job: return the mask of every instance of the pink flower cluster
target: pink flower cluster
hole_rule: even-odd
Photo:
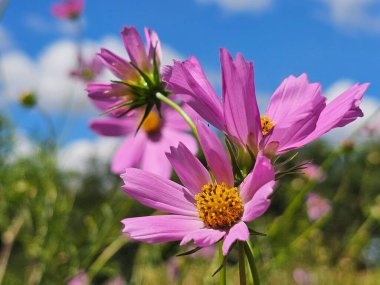
[[[116,153],[112,162],[112,170],[122,175],[124,192],[144,205],[169,214],[127,218],[122,221],[124,234],[135,240],[151,243],[178,241],[183,245],[191,241],[198,247],[207,247],[221,241],[223,254],[227,255],[236,241],[247,241],[254,231],[246,224],[265,214],[270,205],[270,197],[274,190],[276,169],[272,164],[272,158],[291,150],[299,148],[312,141],[334,128],[342,127],[364,115],[358,106],[369,84],[355,84],[327,105],[319,83],[310,83],[306,74],[286,78],[274,92],[265,113],[260,114],[255,93],[253,63],[245,60],[239,53],[234,60],[225,48],[220,51],[223,89],[221,101],[209,82],[198,60],[194,57],[181,61],[174,61],[173,65],[160,69],[161,55],[160,43],[155,31],[145,29],[146,47],[135,28],[126,26],[120,33],[130,60],[124,59],[104,48],[96,57],[119,79],[108,83],[92,82],[87,85],[88,95],[98,108],[107,113],[107,117],[94,120],[89,124],[96,134],[127,138]],[[312,193],[307,200],[309,219],[316,219],[328,213],[331,208],[328,201]],[[248,171],[240,171],[233,149],[240,149],[249,153],[252,162]],[[216,134],[202,122],[201,118],[223,132],[234,146],[227,152]],[[190,128],[194,131],[206,161],[207,167],[194,155],[197,150],[196,140],[188,132]],[[180,109],[189,114],[196,122],[194,126],[187,120],[188,126],[177,113]],[[170,181],[172,167],[183,185]],[[308,172],[312,179],[322,179],[322,175],[310,168]],[[197,114],[192,116],[188,106]]]

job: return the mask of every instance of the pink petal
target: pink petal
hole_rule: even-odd
[[[264,185],[259,189],[257,191],[253,197],[249,202],[244,205],[244,213],[242,219],[243,221],[248,222],[253,220],[265,213],[269,207],[271,202],[268,198],[273,192],[273,188],[275,183],[276,182],[272,181]]]
[[[148,50],[148,58],[149,62],[153,65],[154,50],[156,50],[156,62],[159,67],[162,60],[162,51],[160,41],[158,36],[156,32],[147,28],[144,29]]]
[[[194,57],[190,57],[189,59],[182,62],[178,61],[174,61],[174,64],[172,68],[166,68],[162,78],[168,84],[167,89],[172,91],[176,94],[181,96],[185,102],[197,112],[200,116],[220,130],[225,130],[224,123],[222,106],[216,93],[207,79],[203,70],[198,60]]]
[[[194,196],[199,193],[202,187],[207,184],[212,182],[209,174],[206,168],[202,164],[187,148],[184,144],[180,143],[177,148],[173,147],[170,148],[171,152],[166,154],[166,155],[174,169],[176,173],[184,185]]]
[[[266,111],[266,115],[281,128],[288,128],[298,121],[310,118],[310,115],[315,113],[315,107],[319,110],[319,114],[325,105],[326,98],[321,95],[321,87],[319,83],[309,83],[308,78],[306,74],[303,74],[298,77],[290,76],[284,80],[271,97],[269,105]]]
[[[132,65],[122,58],[118,56],[112,52],[106,49],[102,48],[100,53],[97,54],[97,58],[117,77],[122,80],[131,80],[133,81],[139,78],[139,75],[136,70]]]
[[[226,256],[231,246],[236,240],[245,241],[249,239],[249,231],[245,223],[244,222],[240,222],[236,224],[229,230],[229,231],[225,237],[222,248],[223,255]]]
[[[180,244],[181,246],[193,240],[195,245],[201,247],[206,247],[211,245],[219,241],[225,234],[225,232],[220,230],[213,229],[207,228],[203,228],[195,231],[193,231],[187,234],[182,240]]]
[[[133,27],[124,27],[121,32],[122,37],[124,45],[131,60],[131,62],[138,66],[138,67],[144,71],[150,71],[150,65],[148,61],[148,58],[145,51],[144,45],[140,36],[137,30]]]
[[[135,131],[135,130],[137,126],[135,119],[136,118],[130,119],[118,119],[110,117],[106,118],[95,119],[90,121],[90,128],[96,133],[100,135],[109,136],[123,136]]]
[[[122,187],[127,194],[144,205],[158,210],[176,214],[192,216],[196,216],[198,215],[196,207],[190,200],[194,198],[189,194],[187,189],[180,185],[162,177],[139,169],[128,168],[125,173],[121,175],[121,176],[125,183]]]
[[[124,172],[126,168],[138,166],[144,151],[146,140],[144,135],[138,134],[135,137],[133,134],[128,137],[125,140],[118,149],[114,155],[112,161],[111,165],[111,169],[113,173],[120,174]]]
[[[253,170],[247,176],[241,184],[239,193],[241,198],[242,198],[244,203],[249,202],[258,190],[263,186],[269,182],[274,182],[275,176],[275,171],[272,165],[270,160],[267,158],[260,152],[257,157],[255,165]]]
[[[200,139],[200,142],[207,161],[216,180],[217,184],[226,183],[228,187],[233,187],[234,183],[232,168],[226,152],[222,144],[219,140],[216,134],[208,127],[204,123],[197,119],[196,124]]]
[[[266,143],[278,142],[278,152],[283,152],[290,145],[297,143],[314,131],[318,118],[326,104],[325,103],[326,98],[321,95],[321,89],[320,84],[314,83],[309,83],[306,73],[299,77],[291,76],[285,79],[273,95],[267,109],[266,114],[275,125],[271,133],[266,138]]]
[[[296,147],[299,147],[314,140],[322,135],[327,132],[336,127],[341,127],[353,121],[357,118],[363,116],[363,114],[359,107],[361,100],[369,85],[368,83],[362,85],[357,84],[353,86],[344,92],[327,105],[325,109],[322,112],[318,120],[317,125],[314,131],[306,138],[297,144]]]
[[[132,239],[149,243],[169,242],[183,239],[183,237],[190,233],[199,229],[203,226],[203,223],[197,218],[178,215],[163,215],[161,216],[149,216],[145,217],[129,218],[122,220],[124,226],[123,233],[127,235]]]
[[[161,134],[146,135],[147,137],[143,156],[141,160],[140,168],[144,170],[158,175],[165,178],[170,178],[172,172],[172,168],[170,163],[165,154],[165,152],[169,150],[170,144],[164,138],[161,132]]]
[[[261,136],[261,126],[260,115],[255,94],[254,85],[253,62],[246,62],[241,54],[238,54],[234,63],[233,59],[226,49],[221,49],[220,54],[222,66],[222,72],[223,76],[222,80],[223,84],[223,104],[226,128],[228,133],[244,145],[248,145],[248,136],[251,135],[251,142],[255,142],[257,146]]]
[[[166,152],[170,151],[170,147],[176,145],[180,142],[184,143],[191,153],[196,153],[197,149],[196,140],[192,136],[187,133],[171,129],[163,126],[160,133],[155,134],[147,136],[147,141],[144,152],[144,155],[141,161],[141,168],[145,170],[168,178],[170,177],[172,168],[170,163],[166,156]]]
[[[167,106],[168,105],[163,105],[161,110],[165,119],[165,127],[181,131],[190,131],[190,127],[189,126],[180,114],[172,108]],[[182,104],[181,107],[192,120],[194,121],[199,117],[197,113],[191,108],[186,104]]]

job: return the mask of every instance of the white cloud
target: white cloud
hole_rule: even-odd
[[[368,30],[374,32],[380,32],[380,2],[377,0],[318,0],[324,2],[328,9],[328,16],[330,20],[338,26],[345,29],[350,31],[354,29],[359,30]]]
[[[198,2],[203,4],[210,3],[214,3],[220,6],[225,10],[231,12],[258,12],[263,11],[271,7],[273,0],[195,0]]]
[[[80,173],[84,173],[88,171],[91,164],[91,160],[95,159],[100,162],[106,164],[110,162],[115,149],[119,142],[119,139],[109,138],[102,138],[95,140],[89,140],[83,139],[75,141],[69,145],[61,149],[58,154],[58,167],[63,170],[71,171],[75,171]]]

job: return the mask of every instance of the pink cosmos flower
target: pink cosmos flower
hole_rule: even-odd
[[[68,282],[67,285],[89,285],[89,282],[88,277],[85,271],[81,271]]]
[[[356,84],[344,92],[330,103],[326,105],[326,99],[321,93],[321,86],[317,83],[309,83],[307,75],[303,74],[298,77],[290,76],[284,80],[274,93],[264,114],[260,116],[255,93],[253,63],[246,61],[240,53],[234,61],[226,49],[221,49],[222,81],[222,103],[207,79],[201,65],[194,56],[184,61],[175,61],[173,67],[165,69],[164,79],[167,83],[167,89],[181,96],[200,116],[243,146],[248,146],[255,153],[262,150],[269,156],[286,152],[300,147],[314,140],[335,127],[342,127],[364,115],[359,107],[363,95],[369,84]]]
[[[191,135],[187,133],[190,129],[186,123],[178,113],[166,105],[163,105],[161,109],[162,118],[160,117],[156,110],[152,110],[142,125],[140,130],[136,133],[136,131],[142,116],[142,112],[137,111],[121,118],[111,117],[95,119],[90,122],[90,126],[93,131],[100,135],[116,137],[126,137],[114,155],[111,165],[112,172],[120,174],[124,172],[127,167],[137,167],[149,171],[167,178],[171,176],[171,166],[165,155],[172,145],[177,145],[180,141],[190,149],[192,153],[196,153],[197,149],[197,145],[196,141]],[[101,110],[107,109],[107,106],[98,105]]]
[[[326,175],[322,168],[312,163],[307,163],[304,169],[303,170],[303,174],[308,178],[311,180],[316,180],[314,181],[322,182],[326,179]]]
[[[79,58],[78,63],[78,67],[70,72],[70,75],[73,77],[83,81],[84,82],[88,82],[94,80],[101,73],[103,69],[103,65],[102,65],[97,57],[93,57],[92,59],[88,60],[84,60],[83,58]]]
[[[331,210],[331,206],[330,201],[326,199],[315,193],[309,193],[306,203],[307,207],[307,213],[310,220],[313,221],[317,220],[322,217],[328,214]]]
[[[153,82],[155,92],[159,92],[164,93],[163,84],[159,78],[159,74],[154,75],[154,58],[156,61],[156,65],[159,70],[162,54],[159,38],[155,32],[145,27],[146,49],[138,32],[135,27],[124,27],[121,32],[121,36],[123,40],[125,48],[129,56],[130,61],[125,60],[107,49],[103,48],[97,56],[104,66],[116,76],[119,81],[113,81],[109,83],[93,82],[88,84],[86,89],[90,98],[95,101],[108,102],[110,108],[117,106],[128,101],[138,99],[135,94],[137,89],[140,92],[146,92],[142,95],[150,95],[150,89],[149,85],[141,75],[137,68],[147,75]],[[133,89],[132,85],[136,87]]]
[[[84,8],[84,0],[64,0],[63,2],[54,4],[51,7],[51,11],[54,16],[58,18],[65,19],[75,19],[79,17],[82,12]]]
[[[303,285],[311,284],[311,277],[309,273],[303,269],[301,268],[296,268],[293,272],[293,278],[296,284]]]
[[[275,172],[269,160],[259,152],[254,168],[239,186],[235,186],[232,168],[222,144],[214,133],[198,120],[197,126],[201,143],[206,159],[215,178],[214,183],[207,170],[195,156],[181,143],[177,148],[172,147],[167,156],[184,186],[142,170],[130,168],[121,176],[124,181],[123,190],[130,196],[146,206],[162,211],[170,213],[170,215],[160,215],[143,217],[129,218],[122,220],[124,226],[123,233],[136,240],[151,243],[178,241],[183,245],[193,240],[195,245],[201,247],[207,247],[223,239],[222,254],[227,255],[232,244],[238,240],[245,241],[249,239],[250,232],[245,222],[251,221],[265,213],[270,204],[269,196],[273,192]]]

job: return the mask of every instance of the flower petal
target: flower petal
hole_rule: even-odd
[[[121,175],[121,176],[125,183],[122,187],[127,194],[144,205],[158,210],[176,214],[192,216],[197,216],[197,210],[195,205],[190,200],[194,198],[189,194],[187,189],[180,185],[162,177],[139,169],[128,168],[125,173]]]
[[[344,92],[327,105],[322,112],[318,120],[317,125],[314,131],[307,137],[296,145],[296,147],[302,146],[316,139],[327,132],[334,128],[338,127],[342,127],[358,118],[363,116],[363,114],[359,107],[361,100],[369,85],[370,84],[366,83],[360,85],[356,84]]]
[[[248,137],[251,136],[251,142],[255,142],[257,145],[261,136],[261,126],[260,115],[256,99],[254,85],[253,62],[246,62],[242,55],[238,53],[235,63],[226,49],[221,49],[220,54],[222,67],[223,97],[223,103],[225,122],[228,133],[244,145],[248,145]]]
[[[180,143],[177,148],[173,147],[170,148],[171,152],[166,154],[166,155],[174,169],[176,173],[184,185],[194,196],[199,193],[202,187],[207,184],[212,182],[209,174],[206,168],[202,164],[187,148],[183,143]]]
[[[159,67],[162,59],[162,51],[160,41],[158,36],[156,32],[147,28],[144,29],[147,44],[148,52],[148,59],[149,61],[153,66],[154,50],[156,51],[156,62]]]
[[[183,239],[186,235],[201,228],[204,224],[197,218],[178,215],[163,215],[159,216],[149,216],[145,217],[129,218],[122,220],[125,228],[121,231],[132,239],[149,243],[169,242]]]
[[[273,193],[273,188],[275,183],[276,182],[272,181],[264,185],[259,189],[257,191],[253,197],[249,202],[244,205],[244,213],[242,219],[243,221],[248,222],[253,220],[265,213],[269,207],[271,203],[270,199],[267,198]]]
[[[125,140],[114,154],[111,164],[111,169],[113,173],[120,174],[124,172],[126,168],[133,167],[137,167],[142,157],[145,147],[146,140],[144,135],[138,133],[135,137],[133,134],[128,137]]]
[[[100,135],[109,136],[123,136],[128,134],[132,132],[136,129],[137,125],[135,119],[118,119],[110,117],[108,118],[103,118],[95,119],[90,121],[90,128],[96,133]]]
[[[139,75],[136,70],[132,65],[122,58],[110,51],[104,48],[102,48],[100,53],[97,54],[97,58],[117,77],[122,80],[131,80],[133,81],[139,78]]]
[[[291,76],[285,79],[273,95],[267,109],[266,114],[275,125],[271,133],[265,139],[267,145],[273,142],[278,142],[278,152],[281,153],[291,145],[297,143],[312,133],[316,126],[317,121],[325,105],[326,98],[321,95],[321,89],[320,84],[314,83],[309,83],[306,73],[298,77]]]
[[[215,178],[217,183],[226,183],[228,187],[233,187],[234,183],[232,168],[231,164],[229,160],[226,152],[222,144],[215,133],[200,120],[196,120],[196,124],[199,135],[201,145],[207,161]]]
[[[193,231],[187,234],[182,240],[180,244],[181,246],[193,240],[195,245],[201,247],[206,247],[211,245],[219,241],[225,234],[225,232],[220,230],[207,228],[204,228]]]
[[[272,165],[270,160],[267,158],[260,152],[257,157],[255,165],[252,171],[247,176],[241,184],[240,186],[240,190],[239,194],[243,201],[245,203],[249,202],[258,190],[263,186],[269,182],[274,181],[275,177],[275,171]]]
[[[175,60],[172,68],[166,67],[163,76],[163,81],[167,82],[167,89],[172,91],[179,96],[203,118],[221,131],[225,129],[224,124],[223,112],[221,103],[216,93],[207,78],[198,60],[194,57],[190,57],[189,59],[181,62]]]
[[[124,27],[121,32],[122,37],[124,45],[131,60],[131,62],[138,66],[138,67],[144,71],[150,71],[150,66],[142,40],[137,30],[133,27]]]
[[[245,223],[241,221],[233,226],[229,231],[225,237],[222,248],[223,255],[226,256],[231,246],[236,240],[245,241],[249,239],[249,231]]]

